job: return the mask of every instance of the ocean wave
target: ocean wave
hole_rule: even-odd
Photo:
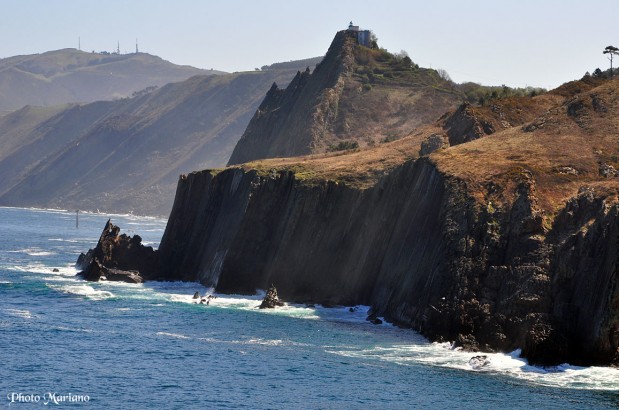
[[[527,360],[519,357],[521,352],[517,350],[508,354],[497,353],[466,352],[459,349],[453,349],[450,343],[430,343],[426,341],[419,335],[416,343],[397,344],[389,346],[376,346],[371,348],[358,350],[348,347],[325,346],[327,352],[341,356],[359,358],[369,358],[404,365],[421,364],[456,369],[469,372],[489,372],[508,376],[543,386],[576,389],[611,390],[619,390],[619,370],[614,368],[594,367],[579,367],[566,364],[554,367],[540,367],[530,365]],[[485,355],[485,364],[481,366],[473,366],[468,362],[472,357]]]
[[[79,328],[74,328],[63,326],[57,326],[53,328],[56,330],[71,332],[89,333],[93,333],[93,330],[91,329]]]
[[[10,253],[21,253],[26,254],[30,256],[49,256],[57,254],[54,252],[42,250],[38,248],[24,248],[26,249],[10,250],[5,252]]]
[[[46,269],[48,269],[44,272],[47,274],[58,276],[74,276],[78,273],[78,269],[73,266],[74,265],[69,265],[67,266],[47,266]],[[54,269],[56,270],[58,271],[54,271]]]
[[[33,273],[50,275],[55,276],[75,276],[78,271],[74,266],[48,266],[38,263],[22,265],[15,265],[4,268],[9,271]],[[54,268],[58,270],[58,272],[54,272]]]
[[[26,310],[18,309],[4,309],[7,315],[17,317],[23,318],[30,319],[34,316],[33,315],[30,311]]]
[[[156,335],[170,337],[180,339],[190,339],[190,337],[184,335],[166,332],[157,332]]]
[[[95,289],[91,286],[87,285],[66,285],[62,286],[47,284],[48,287],[59,291],[63,293],[77,295],[86,297],[93,300],[103,300],[111,298],[115,296],[112,292],[101,290]]]
[[[358,323],[365,323],[369,306],[360,306],[350,307],[331,307],[327,308],[320,305],[312,305],[285,303],[276,309],[258,309],[265,294],[263,291],[258,291],[256,295],[225,295],[215,293],[213,288],[207,288],[199,284],[187,282],[161,282],[159,283],[147,283],[147,288],[152,288],[152,295],[141,297],[149,297],[162,298],[172,302],[191,304],[200,304],[201,299],[211,295],[216,296],[209,301],[209,307],[215,306],[219,308],[253,311],[258,311],[263,314],[285,316],[310,320],[317,320],[321,319],[335,322]],[[201,295],[200,299],[194,299],[193,296],[196,291]],[[206,306],[205,302],[201,305]]]

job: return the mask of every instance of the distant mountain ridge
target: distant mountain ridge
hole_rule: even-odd
[[[218,75],[194,76],[184,81],[137,93],[132,98],[48,107],[29,106],[0,117],[0,205],[53,207],[121,212],[167,216],[172,205],[178,176],[196,169],[223,167],[261,100],[273,82],[288,83],[297,70],[304,68],[315,59],[286,63],[283,69],[274,68],[257,71]]]
[[[224,74],[220,71],[199,69],[194,67],[177,65],[146,53],[121,54],[86,52],[75,49],[61,49],[40,54],[16,56],[0,59],[0,113],[18,109],[26,105],[49,106],[67,103],[99,101],[127,97],[140,90],[154,86],[159,87],[171,82],[183,81],[194,75],[207,75]]]

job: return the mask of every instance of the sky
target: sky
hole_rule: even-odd
[[[0,58],[77,47],[87,51],[115,51],[119,42],[121,53],[134,51],[137,38],[140,51],[156,55],[174,63],[233,72],[250,70],[268,64],[324,55],[337,31],[347,28],[349,22],[374,32],[380,46],[392,52],[406,51],[414,62],[424,67],[446,70],[453,80],[460,83],[470,81],[487,85],[554,88],[565,82],[577,79],[597,68],[607,69],[610,63],[602,52],[607,45],[619,46],[619,0],[441,0],[373,0],[166,0],[0,0]]]

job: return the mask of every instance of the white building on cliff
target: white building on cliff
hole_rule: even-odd
[[[354,26],[352,20],[349,25],[347,30],[351,32],[355,32],[357,36],[357,41],[359,45],[362,45],[366,47],[371,47],[371,31],[369,30],[360,30],[360,26]]]

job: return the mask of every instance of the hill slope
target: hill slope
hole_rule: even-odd
[[[300,72],[285,90],[274,85],[269,91],[232,154],[229,164],[236,164],[264,158],[289,157],[329,151],[356,145],[361,146],[373,145],[384,139],[393,140],[403,137],[421,125],[431,122],[460,102],[463,96],[447,81],[439,77],[436,71],[417,67],[408,57],[393,55],[384,50],[366,48],[357,44],[356,33],[349,31],[342,31],[337,33],[324,59],[312,73],[308,71]]]
[[[0,118],[0,174],[4,175],[0,183],[0,205],[73,208],[160,215],[167,216],[171,206],[178,175],[195,169],[223,166],[264,94],[274,81],[286,83],[300,67],[290,68],[213,76],[195,76],[183,82],[170,84],[150,92],[141,93],[133,98],[46,109],[28,107]]]
[[[176,65],[146,53],[116,54],[89,53],[72,49],[64,49],[33,55],[18,56],[0,59],[0,112],[16,110],[26,105],[47,106],[78,102],[88,102],[126,97],[146,88],[184,80],[194,75],[222,74],[221,72]]]

